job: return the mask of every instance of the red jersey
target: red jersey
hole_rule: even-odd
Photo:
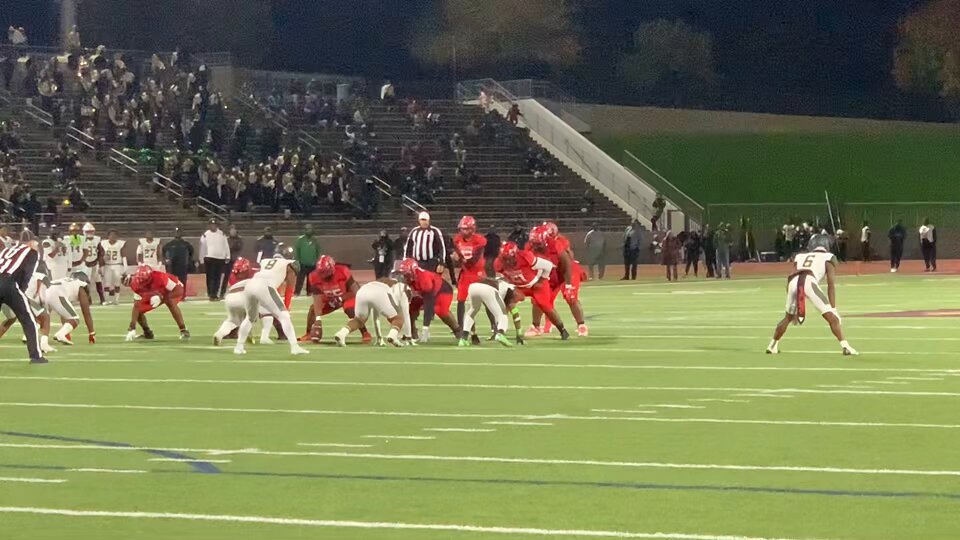
[[[228,286],[232,286],[239,282],[244,280],[249,279],[258,271],[259,271],[259,267],[255,266],[251,266],[251,270],[248,274],[241,278],[237,272],[231,272],[228,279]]]
[[[468,271],[482,271],[485,267],[484,249],[487,243],[485,237],[475,233],[471,234],[469,238],[459,233],[454,236],[453,241],[455,249],[462,257],[462,268]]]
[[[349,289],[348,285],[352,278],[352,273],[347,265],[335,264],[333,275],[329,279],[325,279],[320,276],[316,270],[309,275],[309,287],[311,292],[322,297],[324,303],[331,305],[339,305],[343,304],[344,300],[353,296]]]
[[[428,295],[438,295],[444,287],[446,283],[440,275],[434,272],[418,269],[416,272],[416,277],[413,282],[408,284],[414,293],[421,296]],[[452,287],[449,288],[452,292]]]
[[[568,252],[572,260],[573,255],[569,240],[561,234],[556,237],[548,240],[545,246],[540,246],[540,250],[533,250],[539,255],[547,259],[556,266],[559,266],[560,257],[560,253]]]
[[[173,275],[158,271],[153,271],[146,285],[141,287],[137,287],[131,286],[132,291],[144,298],[150,295],[159,295],[164,296],[168,293],[173,291],[178,285],[182,285],[178,279]]]
[[[529,250],[520,250],[518,253],[514,264],[509,268],[506,267],[503,256],[497,258],[494,263],[495,271],[503,275],[506,280],[520,288],[531,288],[539,282],[545,277],[549,275],[554,266],[549,261],[539,257]]]

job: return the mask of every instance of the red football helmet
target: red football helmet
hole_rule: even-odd
[[[411,258],[407,258],[402,260],[399,266],[399,273],[404,276],[408,278],[414,278],[417,270],[420,268],[416,260]]]
[[[153,274],[153,270],[147,265],[142,265],[138,267],[131,280],[131,288],[136,289],[141,289],[147,286]]]
[[[468,216],[463,216],[459,222],[458,228],[461,233],[468,235],[473,234],[476,230],[476,221],[474,217],[467,215]]]
[[[245,276],[251,273],[252,267],[250,261],[242,257],[238,257],[234,263],[232,270],[233,274],[239,277]]]
[[[335,271],[336,262],[330,255],[323,255],[318,260],[315,266],[315,269],[322,278],[329,278]]]
[[[537,226],[532,229],[530,233],[529,238],[530,243],[534,245],[541,246],[546,245],[548,237],[548,229],[544,226]]]
[[[509,241],[503,243],[501,247],[500,256],[507,260],[511,261],[515,260],[519,251],[519,248],[516,243]]]
[[[547,221],[542,224],[542,227],[545,231],[548,238],[554,238],[558,236],[559,232],[557,225],[555,223]]]

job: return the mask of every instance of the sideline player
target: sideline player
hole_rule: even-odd
[[[844,338],[839,314],[836,307],[836,257],[830,250],[831,242],[829,237],[823,234],[815,234],[808,242],[809,252],[796,255],[793,261],[795,271],[788,276],[788,280],[785,317],[778,323],[771,342],[766,351],[769,354],[778,354],[780,341],[791,323],[802,325],[806,317],[806,300],[809,299],[830,326],[832,332],[841,345],[842,354],[846,356],[859,354]],[[827,280],[828,292],[825,296],[819,285],[825,276]]]
[[[556,267],[551,274],[551,287],[554,298],[561,292],[570,309],[571,313],[578,325],[577,332],[579,337],[587,337],[589,333],[585,320],[582,306],[579,300],[579,291],[581,282],[584,276],[583,270],[575,258],[568,239],[560,234],[556,225],[550,222],[546,222],[542,225],[534,228],[530,237],[530,248],[536,254],[549,260]],[[541,316],[535,307],[533,315],[533,325],[528,332],[528,336],[537,336],[549,330],[541,331],[540,326]]]
[[[88,222],[83,225],[83,241],[82,245],[84,257],[83,262],[82,272],[86,274],[90,282],[94,284],[100,300],[100,305],[105,304],[103,280],[102,281],[101,271],[103,264],[103,250],[101,244],[101,238],[97,236],[95,227],[92,223]]]
[[[451,258],[455,266],[460,266],[460,271],[457,283],[457,325],[463,328],[469,286],[474,283],[486,277],[486,264],[484,256],[484,251],[487,242],[484,236],[475,234],[477,226],[475,218],[469,215],[462,217],[458,225],[459,232],[453,238],[453,250]]]
[[[391,278],[381,278],[361,286],[356,295],[356,316],[335,334],[335,341],[340,348],[346,346],[346,340],[350,333],[358,329],[371,320],[377,330],[379,346],[381,343],[378,320],[380,316],[386,317],[391,327],[385,342],[395,347],[403,347],[405,341],[411,334],[411,324],[409,314],[409,302],[410,292],[408,286],[403,283]]]
[[[70,277],[50,282],[43,296],[44,306],[48,315],[58,314],[63,322],[61,327],[54,336],[55,341],[72,347],[73,343],[70,338],[70,333],[79,327],[79,317],[73,303],[78,304],[88,331],[88,342],[93,345],[96,341],[96,335],[91,310],[92,299],[89,289],[90,279],[84,272],[76,272]]]
[[[136,259],[138,264],[144,264],[152,268],[159,269],[163,269],[162,261],[159,259],[162,252],[162,246],[159,239],[154,238],[152,231],[146,231],[145,237],[139,239],[136,254]]]
[[[126,274],[127,264],[127,260],[122,251],[125,245],[125,240],[118,240],[118,235],[116,230],[110,230],[108,233],[108,240],[102,241],[100,245],[103,255],[103,282],[104,288],[107,298],[107,304],[114,305],[118,305],[122,278]]]
[[[70,269],[70,259],[66,240],[62,238],[56,226],[51,226],[48,238],[43,240],[41,244],[42,255],[42,259],[50,274],[50,279],[61,279],[68,276]]]
[[[315,266],[315,270],[308,276],[308,290],[312,293],[313,302],[308,311],[307,318],[307,335],[300,338],[300,342],[309,341],[319,344],[323,335],[322,322],[321,317],[341,309],[351,319],[355,318],[356,293],[360,287],[353,277],[348,265],[338,264],[330,255],[323,255],[318,260]],[[360,326],[364,344],[369,342],[373,339],[365,326]]]
[[[549,276],[554,267],[550,261],[536,256],[533,252],[526,250],[520,250],[514,242],[505,242],[502,247],[501,252],[494,264],[495,270],[503,276],[509,282],[517,287],[517,291],[524,297],[529,297],[534,305],[544,313],[547,317],[558,329],[562,340],[569,340],[569,335],[554,308],[553,301],[554,296],[549,283]]]
[[[516,335],[516,343],[523,346],[524,340],[519,310],[515,304],[522,299],[514,286],[502,279],[490,279],[486,278],[470,285],[467,296],[471,307],[465,312],[463,331],[457,346],[463,347],[468,346],[470,334],[473,329],[477,315],[483,308],[494,316],[494,340],[507,347],[511,347],[512,343],[505,337],[508,323],[508,313],[512,314]]]
[[[439,273],[422,270],[415,259],[408,258],[402,260],[398,270],[413,293],[413,297],[409,303],[411,324],[417,319],[422,308],[424,315],[423,326],[419,338],[419,343],[428,343],[430,338],[430,326],[435,315],[443,321],[453,332],[455,336],[460,337],[460,327],[449,311],[453,296],[453,288]],[[412,333],[416,327],[411,326]]]
[[[190,334],[184,322],[182,313],[178,305],[184,297],[184,285],[174,276],[144,265],[139,267],[133,276],[128,276],[130,287],[135,294],[130,323],[126,337],[126,342],[139,338],[154,340],[154,335],[148,324],[146,314],[161,305],[166,305],[179,329],[181,340],[189,340]],[[143,334],[139,336],[135,333],[137,324],[143,329]]]
[[[250,334],[254,322],[264,313],[279,321],[294,356],[310,353],[298,344],[290,313],[288,309],[291,302],[298,272],[296,261],[284,258],[278,254],[271,258],[263,260],[261,268],[249,279],[238,282],[229,288],[230,301],[226,303],[228,318],[224,321],[214,337],[215,344],[235,328],[239,326],[235,354],[246,354],[245,343]],[[264,318],[264,333],[269,334],[269,329],[273,325]],[[281,299],[278,289],[281,285],[285,285],[285,298]],[[262,343],[272,342],[261,339]]]
[[[69,269],[67,275],[77,271],[81,271],[86,273],[85,266],[86,254],[84,248],[85,239],[81,232],[80,226],[76,223],[71,223],[69,230],[69,235],[65,240],[68,252]]]

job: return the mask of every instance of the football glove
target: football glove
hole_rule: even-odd
[[[96,333],[91,331],[88,335],[88,340],[90,344],[95,344],[96,342]]]
[[[149,302],[150,302],[151,307],[155,308],[159,306],[162,302],[162,298],[161,297],[157,295],[150,298]]]

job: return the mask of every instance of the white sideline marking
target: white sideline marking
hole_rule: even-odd
[[[785,399],[790,398],[794,398],[794,396],[790,395],[773,394],[759,393],[742,393],[738,394],[733,394],[734,396],[741,397],[751,397],[774,398],[780,398]]]
[[[591,412],[612,413],[628,413],[651,414],[656,414],[660,411],[648,410],[642,410],[620,409],[590,409]]]
[[[702,406],[689,405],[671,404],[642,404],[636,406],[641,407],[660,408],[683,409],[703,409],[707,407]]]
[[[483,433],[496,432],[496,429],[468,428],[424,428],[423,431],[438,432],[453,432],[476,433]]]
[[[0,507],[0,513],[12,513],[77,517],[92,517],[175,520],[264,524],[309,527],[370,529],[415,530],[442,531],[533,536],[653,539],[698,540],[789,540],[781,539],[725,535],[674,533],[643,533],[619,531],[546,529],[519,527],[487,526],[447,524],[425,524],[394,522],[372,522],[287,518],[261,516],[219,515],[154,512],[100,511],[26,507]]]
[[[931,338],[903,336],[905,337],[881,336],[870,336],[869,341],[899,341],[938,342],[953,342],[960,341],[960,337],[929,337]],[[695,339],[736,340],[769,340],[769,336],[759,335],[709,335],[697,334]],[[653,334],[639,335],[621,335],[617,334],[616,337],[630,339],[689,339],[691,335],[657,335]],[[830,341],[836,341],[836,338],[831,336],[809,336],[802,335],[798,336],[791,336],[791,340],[803,341],[807,340]]]
[[[291,414],[346,416],[448,418],[493,419],[491,418],[528,420],[535,419],[551,419],[581,421],[615,421],[715,423],[770,425],[787,425],[833,427],[921,428],[942,429],[960,429],[960,424],[893,423],[877,422],[794,420],[730,419],[700,418],[676,419],[641,417],[607,416],[579,416],[559,414],[500,414],[388,411],[353,411],[337,410],[253,409],[173,406],[74,404],[40,403],[0,403],[1,407],[57,408],[80,409],[143,410],[156,411],[189,412]],[[257,453],[258,449],[253,448],[244,450],[224,451],[224,455],[246,453]],[[22,445],[0,443],[0,447],[21,447]],[[765,397],[769,394],[760,394]]]
[[[889,377],[890,380],[918,381],[942,381],[945,380],[941,377]]]
[[[451,388],[474,389],[545,390],[605,391],[654,391],[677,392],[755,392],[768,394],[778,393],[837,394],[862,395],[953,397],[960,397],[960,393],[954,392],[887,391],[825,390],[786,388],[712,387],[606,386],[544,385],[479,384],[463,383],[399,383],[344,381],[267,380],[168,379],[108,378],[79,377],[0,376],[0,380],[30,380],[68,382],[169,384],[257,385],[302,386],[388,387],[401,388]]]
[[[389,439],[412,440],[434,440],[437,438],[433,436],[412,436],[390,435],[365,435],[361,438],[376,439]]]
[[[235,450],[223,449],[112,447],[93,445],[85,445],[3,444],[7,447],[64,450],[132,451],[157,450],[203,454],[228,454],[239,453],[270,456],[297,457],[327,457],[359,459],[468,462],[593,466],[664,469],[768,471],[865,474],[875,475],[936,476],[960,477],[960,470],[894,469],[890,468],[870,469],[839,467],[775,465],[699,464],[659,462],[636,462],[546,458],[524,458],[481,456],[444,456],[424,454],[384,454],[341,452],[297,451]]]
[[[197,462],[212,463],[224,464],[233,462],[232,460],[226,459],[215,460],[205,459],[195,459],[173,458],[152,458],[147,461],[156,462],[168,462],[191,463]]]
[[[96,473],[106,473],[129,474],[145,474],[150,471],[144,470],[122,469],[87,468],[76,468],[74,469],[68,469],[69,472]]]
[[[873,381],[864,380],[862,381],[853,381],[854,383],[871,384],[896,385],[905,385],[910,383],[905,382],[891,381]]]
[[[750,403],[750,400],[725,399],[711,398],[702,398],[698,399],[688,399],[688,401],[697,402],[710,402],[733,403]]]
[[[55,484],[64,483],[68,481],[65,479],[48,479],[40,478],[18,477],[0,477],[0,482],[30,483],[46,483]]]
[[[325,447],[348,448],[368,448],[373,447],[373,445],[361,444],[351,444],[329,443],[298,443],[297,442],[298,446],[311,447]]]
[[[521,426],[553,426],[553,423],[539,422],[508,421],[491,421],[487,422],[484,422],[484,424],[489,425],[498,425]]]
[[[871,389],[871,386],[857,385],[816,385],[817,387],[822,388],[850,389]]]

